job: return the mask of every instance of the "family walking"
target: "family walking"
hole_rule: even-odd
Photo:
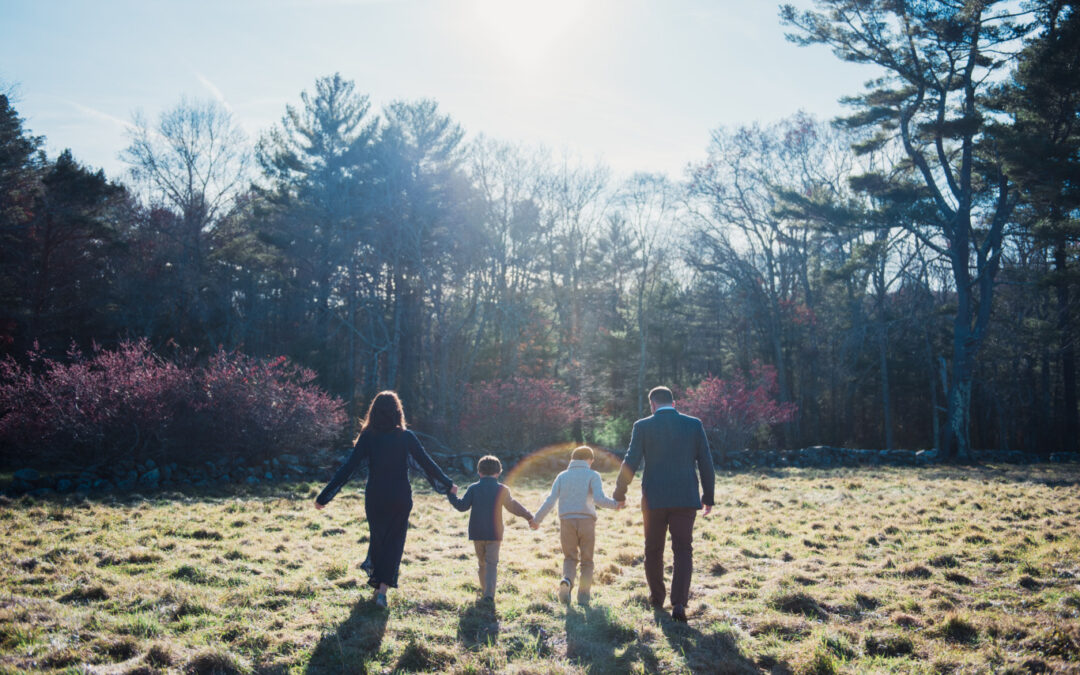
[[[444,494],[458,511],[470,511],[468,534],[477,555],[479,588],[483,600],[494,600],[500,546],[504,531],[503,510],[525,519],[534,530],[557,504],[564,564],[557,592],[561,601],[569,602],[576,583],[578,603],[589,604],[592,583],[596,506],[620,510],[626,506],[626,492],[638,469],[643,468],[641,505],[644,525],[644,567],[650,604],[660,610],[670,597],[672,619],[685,622],[692,571],[692,532],[698,510],[708,516],[714,502],[715,475],[705,431],[699,420],[677,412],[670,389],[658,386],[648,393],[652,415],[636,421],[611,499],[605,495],[600,475],[592,469],[593,450],[585,445],[574,449],[567,469],[555,477],[551,491],[535,515],[513,497],[508,487],[497,480],[503,468],[498,458],[486,455],[476,466],[480,478],[459,497],[457,485],[432,460],[414,434],[408,431],[400,401],[394,391],[380,392],[372,402],[351,455],[315,500],[316,509],[323,509],[365,460],[369,467],[364,507],[370,531],[368,556],[362,565],[375,592],[375,604],[386,608],[388,588],[396,588],[412,504],[409,468],[421,471],[437,494]],[[673,568],[669,596],[664,581],[664,551],[669,532],[672,544]]]

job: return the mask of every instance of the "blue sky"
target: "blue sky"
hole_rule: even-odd
[[[339,72],[371,97],[375,109],[396,99],[433,98],[473,136],[479,133],[504,140],[538,144],[609,164],[617,173],[660,170],[679,178],[686,163],[702,159],[711,129],[756,121],[769,122],[803,109],[826,118],[840,113],[839,96],[857,93],[874,70],[838,61],[825,47],[800,48],[785,41],[774,3],[742,0],[289,0],[0,0],[0,85],[14,87],[16,107],[33,133],[46,136],[51,156],[69,146],[79,160],[120,178],[125,168],[117,156],[126,144],[125,128],[137,109],[152,119],[184,97],[221,99],[252,139],[271,126],[317,77]]]

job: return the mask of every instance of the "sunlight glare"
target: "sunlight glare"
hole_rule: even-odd
[[[572,452],[579,444],[574,442],[564,442],[542,447],[516,462],[512,468],[503,475],[502,482],[512,487],[523,481],[534,479],[545,481],[552,481],[558,473],[566,469]],[[595,457],[593,468],[601,473],[613,471],[621,466],[621,458],[610,451],[597,445],[592,445]],[[609,495],[614,488],[614,483],[605,486],[605,490]]]
[[[552,55],[559,42],[582,17],[586,4],[580,0],[547,0],[543,2],[519,0],[473,0],[473,9],[481,35],[495,44],[499,54],[514,61],[520,67],[535,68]]]

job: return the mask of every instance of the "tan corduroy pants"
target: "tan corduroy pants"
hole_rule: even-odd
[[[560,520],[560,535],[561,547],[564,555],[563,570],[563,577],[570,581],[573,587],[577,570],[580,565],[580,583],[578,587],[578,594],[587,596],[590,592],[594,567],[593,558],[595,538],[595,520],[591,518],[565,518]]]
[[[474,540],[474,546],[478,561],[478,576],[482,597],[494,598],[497,576],[497,570],[501,541],[495,540]]]

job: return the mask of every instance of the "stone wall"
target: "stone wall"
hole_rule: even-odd
[[[720,469],[737,470],[750,468],[801,467],[824,468],[885,465],[890,466],[923,466],[937,463],[940,458],[938,450],[886,450],[842,448],[827,446],[814,446],[797,450],[753,450],[729,451],[722,458],[718,452],[714,454],[716,467]],[[1016,451],[977,451],[969,461],[973,463],[1003,463],[1026,464],[1046,461],[1048,457]],[[1080,453],[1053,453],[1048,458],[1051,462],[1080,462]]]
[[[236,458],[204,463],[196,466],[183,466],[173,463],[159,466],[153,460],[120,462],[107,466],[97,465],[75,472],[44,474],[32,468],[18,469],[4,491],[10,495],[46,496],[71,494],[86,495],[112,492],[125,493],[139,492],[144,493],[231,484],[254,485],[269,483],[306,481],[327,482],[349,451],[325,449],[299,456],[287,454],[249,465]],[[717,470],[735,470],[793,467],[824,468],[867,466],[928,466],[940,460],[937,450],[875,450],[815,446],[797,450],[754,450],[728,451],[724,457],[714,453]],[[1047,457],[1014,451],[980,451],[970,460],[974,463],[1007,463],[1024,464],[1046,461]],[[432,453],[436,461],[449,472],[458,472],[466,477],[462,482],[471,482],[475,474],[475,462],[478,456]],[[530,474],[552,476],[566,468],[566,457],[553,456],[531,467]],[[617,468],[618,456],[599,452],[595,469],[609,471]],[[1049,462],[1080,462],[1079,453],[1054,453],[1048,456]]]

